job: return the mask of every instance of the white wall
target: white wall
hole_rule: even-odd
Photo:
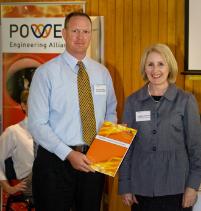
[[[189,39],[188,46],[189,50],[188,65],[188,69],[191,70],[201,70],[201,0],[189,0]]]

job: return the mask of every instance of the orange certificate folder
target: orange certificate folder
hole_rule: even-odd
[[[117,124],[110,122],[104,122],[104,124],[103,124],[91,145],[87,153],[87,157],[92,161],[92,163],[91,167],[95,170],[97,171],[113,177],[115,176],[118,169],[135,136],[137,132],[137,130],[118,124]]]

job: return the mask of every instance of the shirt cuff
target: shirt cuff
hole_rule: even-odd
[[[127,193],[132,193],[131,188],[131,181],[130,180],[126,181],[125,180],[121,180],[120,182],[119,180],[119,186],[118,193],[121,195]]]
[[[68,146],[61,142],[57,147],[54,152],[60,159],[64,161],[69,153],[73,150]]]
[[[200,175],[190,175],[187,181],[186,187],[190,187],[196,190],[200,190],[199,189],[201,181],[201,179]]]

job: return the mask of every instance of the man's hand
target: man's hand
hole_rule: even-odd
[[[86,172],[95,172],[90,166],[91,162],[86,156],[85,154],[72,150],[68,155],[67,158],[73,167],[74,168],[77,170],[83,171]]]
[[[125,193],[127,194],[124,194],[121,196],[122,200],[123,203],[128,206],[132,206],[133,202],[134,203],[138,204],[138,202],[135,196],[136,195],[134,195],[130,193]]]
[[[184,209],[185,208],[190,207],[194,205],[197,199],[197,191],[195,189],[188,187],[187,187],[183,195],[182,205]]]

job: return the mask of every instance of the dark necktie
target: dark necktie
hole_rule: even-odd
[[[82,132],[84,141],[89,145],[90,145],[94,138],[96,134],[96,123],[94,111],[93,99],[92,97],[90,83],[88,75],[82,62],[80,60],[78,63],[79,68],[77,80],[78,84],[79,104],[80,108],[80,112],[82,127]]]

